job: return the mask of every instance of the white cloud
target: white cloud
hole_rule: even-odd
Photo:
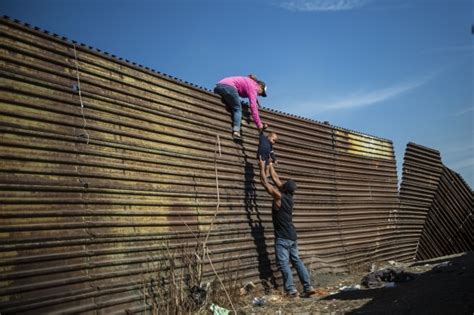
[[[460,170],[468,168],[471,169],[474,167],[474,158],[470,158],[472,157],[464,159],[451,164],[446,165],[451,169]]]
[[[454,116],[461,116],[466,114],[471,113],[474,111],[474,106],[473,106],[466,108],[455,113],[454,112]]]
[[[474,50],[474,45],[470,44],[472,45],[456,45],[450,46],[440,47],[424,50],[419,53],[423,54],[446,53],[472,53]]]
[[[337,11],[350,10],[362,7],[369,3],[371,0],[286,0],[277,4],[277,5],[283,8],[293,11],[313,12],[322,11]]]
[[[402,82],[388,87],[366,92],[357,92],[338,100],[322,102],[323,101],[308,101],[297,104],[292,104],[291,111],[302,115],[307,115],[311,116],[323,112],[347,109],[351,109],[370,106],[386,101],[415,89],[425,84],[434,78],[440,71],[436,71],[423,77]]]
[[[424,84],[428,81],[428,78],[421,78],[423,79],[401,83],[396,85],[365,93],[361,93],[357,95],[351,96],[341,100],[339,100],[330,104],[326,104],[323,108],[325,110],[330,110],[347,109],[352,108],[369,106],[374,104],[379,103],[392,98],[414,89]]]
[[[464,140],[462,144],[452,145],[445,146],[445,147],[441,149],[441,153],[458,154],[456,155],[474,152],[474,143],[467,143]],[[473,135],[471,135],[472,139]]]

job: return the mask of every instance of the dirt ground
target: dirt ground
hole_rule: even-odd
[[[244,297],[244,306],[239,307],[239,313],[244,314],[367,314],[462,314],[474,315],[474,252],[470,252],[411,264],[401,264],[393,262],[378,266],[377,270],[387,267],[394,267],[403,268],[404,271],[416,274],[416,279],[406,282],[397,282],[394,286],[375,289],[369,289],[354,287],[361,284],[361,280],[369,271],[351,274],[313,274],[313,283],[317,284],[318,295],[311,298],[301,298],[291,299],[283,297],[280,292],[273,292],[264,296],[258,289]],[[262,306],[254,305],[253,299],[263,297],[265,301]],[[346,286],[345,290],[340,289]]]

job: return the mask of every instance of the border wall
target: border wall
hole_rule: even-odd
[[[153,273],[152,264],[165,246],[173,248],[196,242],[196,236],[209,235],[207,244],[217,271],[237,271],[243,279],[281,280],[274,260],[271,200],[259,182],[256,157],[257,131],[249,120],[243,122],[243,143],[235,143],[230,136],[231,117],[217,96],[207,90],[87,46],[4,17],[0,21],[0,147],[0,309],[2,313],[88,312],[121,313],[125,310],[143,311],[140,279]],[[436,185],[422,192],[421,202],[403,186],[399,198],[393,145],[391,141],[268,109],[261,109],[261,116],[280,137],[275,149],[279,159],[277,170],[282,179],[293,178],[300,186],[295,196],[294,220],[298,233],[301,258],[313,269],[343,271],[375,261],[388,260],[409,261],[419,257],[441,253],[426,246],[434,236],[421,237],[428,215]],[[436,178],[444,171],[437,161],[433,165]],[[472,190],[461,190],[467,201],[470,193],[472,210]],[[446,178],[443,189],[453,193]],[[465,228],[473,228],[471,219]],[[213,276],[207,265],[206,275]]]
[[[439,151],[409,142],[405,153],[402,182],[400,190],[400,209],[398,219],[398,231],[404,234],[407,240],[407,245],[412,256],[420,260],[429,259],[474,250],[473,192],[460,175],[443,165]]]

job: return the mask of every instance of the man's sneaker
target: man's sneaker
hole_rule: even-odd
[[[317,294],[315,293],[317,293],[315,289],[310,289],[312,290],[305,291],[302,296],[306,298],[312,297],[313,296]]]
[[[239,132],[235,131],[232,133],[232,137],[235,139],[241,139],[241,136]]]
[[[293,292],[289,293],[291,292],[289,292],[286,294],[288,298],[295,298],[299,297],[299,295],[297,291]]]

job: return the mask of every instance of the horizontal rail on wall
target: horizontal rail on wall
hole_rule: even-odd
[[[275,263],[273,227],[271,216],[272,201],[259,182],[257,159],[258,130],[244,119],[242,144],[234,142],[230,134],[231,119],[219,97],[208,90],[121,59],[2,17],[0,21],[0,221],[0,313],[96,312],[110,313],[143,308],[142,277],[152,277],[165,249],[176,250],[184,246],[195,246],[204,235],[217,272],[231,271],[239,274],[242,280],[271,279],[281,282]],[[294,220],[302,259],[314,269],[341,271],[373,262],[391,259],[405,261],[445,253],[445,248],[460,250],[472,243],[472,216],[466,216],[465,208],[472,200],[472,192],[456,174],[443,166],[438,151],[411,144],[405,157],[404,176],[399,195],[393,146],[392,141],[264,108],[260,115],[280,137],[275,146],[279,159],[277,170],[282,179],[295,179],[299,188],[295,196]],[[430,240],[443,238],[435,230],[449,223],[447,243],[438,242],[435,247]],[[438,213],[448,204],[449,218],[440,217]],[[205,264],[204,276],[212,279],[213,271]],[[78,93],[78,74],[80,78],[81,98]]]

